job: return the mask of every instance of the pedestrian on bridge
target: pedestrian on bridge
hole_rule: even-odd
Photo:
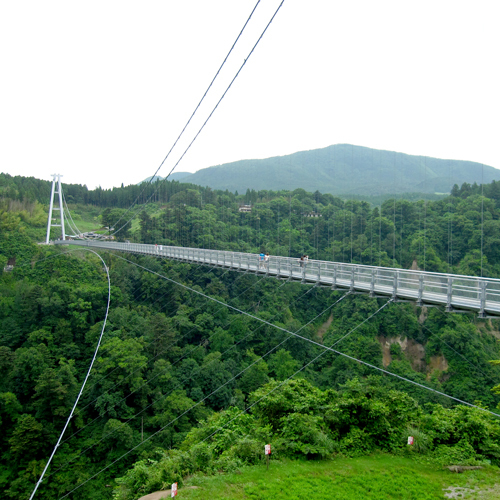
[[[259,269],[265,268],[264,267],[264,263],[265,255],[262,249],[259,255]]]

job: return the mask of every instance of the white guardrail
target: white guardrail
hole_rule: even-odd
[[[78,240],[67,241],[56,240],[54,244],[66,244],[143,254],[200,264],[223,267],[236,270],[269,275],[284,279],[298,280],[304,282],[368,293],[372,296],[387,296],[397,299],[416,301],[418,305],[443,304],[449,312],[456,309],[478,311],[481,317],[489,315],[500,316],[500,280],[496,279],[380,267],[324,261],[310,260],[302,266],[299,259],[271,255],[267,263],[260,262],[258,255],[226,251],[144,244]]]

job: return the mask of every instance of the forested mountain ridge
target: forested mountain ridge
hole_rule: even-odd
[[[71,495],[76,498],[110,499],[114,493],[116,499],[131,500],[198,471],[226,471],[259,461],[263,442],[271,442],[276,457],[309,458],[365,454],[377,450],[405,453],[407,435],[415,435],[419,453],[438,465],[500,463],[500,428],[498,421],[476,409],[467,409],[435,393],[391,377],[378,375],[367,367],[330,353],[307,365],[322,350],[241,315],[122,260],[119,254],[102,253],[111,274],[112,298],[109,319],[94,370],[64,442],[37,496],[44,499],[58,498],[128,452],[124,458]],[[499,238],[500,184],[456,186],[449,197],[436,201],[387,200],[380,206],[302,190],[276,192],[251,190],[241,195],[172,183],[177,191],[143,208],[125,236],[135,241],[258,252],[262,247],[275,255],[310,253],[310,258],[422,268],[472,274],[500,276]],[[2,422],[0,490],[5,498],[27,498],[49,455],[80,386],[100,333],[106,305],[107,283],[99,259],[84,251],[35,244],[46,223],[42,205],[4,198],[0,206],[0,254],[4,260],[16,256],[15,269],[0,276],[0,417]],[[499,369],[488,361],[500,358],[497,320],[480,320],[474,315],[449,315],[439,308],[424,309],[400,303],[388,306],[336,346],[340,351],[429,387],[495,411],[500,398],[489,389],[498,383]],[[386,302],[364,296],[347,296],[330,311],[329,307],[343,296],[341,292],[240,273],[128,255],[128,260],[294,332],[318,317],[300,333],[330,346],[351,331]],[[96,220],[106,227],[116,214],[103,208]],[[71,211],[97,213],[96,208],[69,203]],[[252,204],[251,213],[238,212],[240,203]],[[419,364],[409,346],[421,346]],[[301,372],[290,383],[283,382],[301,368]],[[262,397],[249,412],[239,413]]]
[[[270,189],[278,190],[302,188],[312,192],[317,190],[337,195],[376,195],[389,193],[398,194],[409,192],[434,193],[448,193],[454,184],[490,182],[494,180],[500,180],[500,169],[470,161],[451,160],[411,155],[347,144],[337,144],[325,148],[298,152],[293,154],[263,159],[243,160],[202,169],[191,175],[184,177],[182,181],[218,189],[243,192],[248,188],[256,190]]]
[[[169,196],[189,188],[196,189],[209,201],[213,190],[225,190],[242,193],[248,190],[261,191],[293,190],[301,188],[311,192],[318,191],[350,198],[362,197],[366,199],[396,195],[415,200],[414,193],[420,193],[420,197],[437,193],[448,193],[454,185],[489,183],[500,180],[500,170],[477,162],[439,159],[380,150],[346,144],[337,144],[326,148],[299,152],[289,155],[256,160],[244,160],[202,169],[193,174],[185,172],[174,172],[166,182],[160,175],[151,184],[152,176],[136,184],[106,189],[98,187],[90,191],[86,185],[62,184],[68,203],[82,203],[103,207],[128,208],[137,198],[140,204],[151,198],[167,200]],[[50,195],[50,182],[37,179],[0,173],[0,197],[46,203]]]

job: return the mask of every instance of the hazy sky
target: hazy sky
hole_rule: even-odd
[[[500,104],[498,1],[380,1],[287,0],[230,91],[175,171],[190,171],[239,159],[262,158],[341,143],[348,143],[415,154],[476,161],[500,168],[499,122]],[[63,182],[106,187],[137,182],[154,173],[197,104],[257,0],[110,1],[5,1],[0,2],[0,96],[0,171],[49,179],[51,173],[63,173]],[[191,126],[158,175],[167,175],[229,83],[279,4],[280,0],[262,0],[241,40]]]

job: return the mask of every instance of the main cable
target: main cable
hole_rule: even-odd
[[[207,118],[192,140],[182,154],[170,171],[166,178],[168,178],[183,158],[204,128],[212,116],[238,76],[261,40],[283,4],[285,0],[282,0],[278,7],[263,31],[240,67],[215,106],[212,110]],[[113,235],[122,229],[137,215],[135,213],[125,224],[113,233]],[[146,201],[147,205],[158,189],[158,186]]]
[[[72,229],[73,230],[77,229],[76,230],[76,232],[75,236],[81,236],[85,239],[87,239],[83,234],[81,230],[77,227],[71,215],[71,213],[67,204],[66,199],[64,195],[64,192],[62,192],[62,196],[64,204],[64,205],[69,216],[69,219],[67,219],[68,223]]]
[[[32,493],[29,498],[29,500],[33,499],[37,490],[42,482],[45,474],[59,446],[65,432],[70,422],[88,379],[97,355],[104,332],[109,311],[111,296],[111,284],[109,274],[109,270],[105,262],[99,254],[93,250],[86,249],[99,257],[103,264],[106,272],[108,283],[108,298],[104,322],[98,342],[92,359],[88,370],[79,393],[74,404],[56,444]]]
[[[172,151],[180,139],[208,93],[223,67],[250,20],[261,0],[258,0],[237,37],[233,43],[230,49],[209,85],[186,123],[165,157],[151,178],[145,185],[136,199],[129,208],[118,220],[114,225],[115,227],[137,202],[144,192],[147,186],[153,182],[161,168],[170,155]],[[168,179],[168,178],[174,170],[172,169],[164,180]]]

